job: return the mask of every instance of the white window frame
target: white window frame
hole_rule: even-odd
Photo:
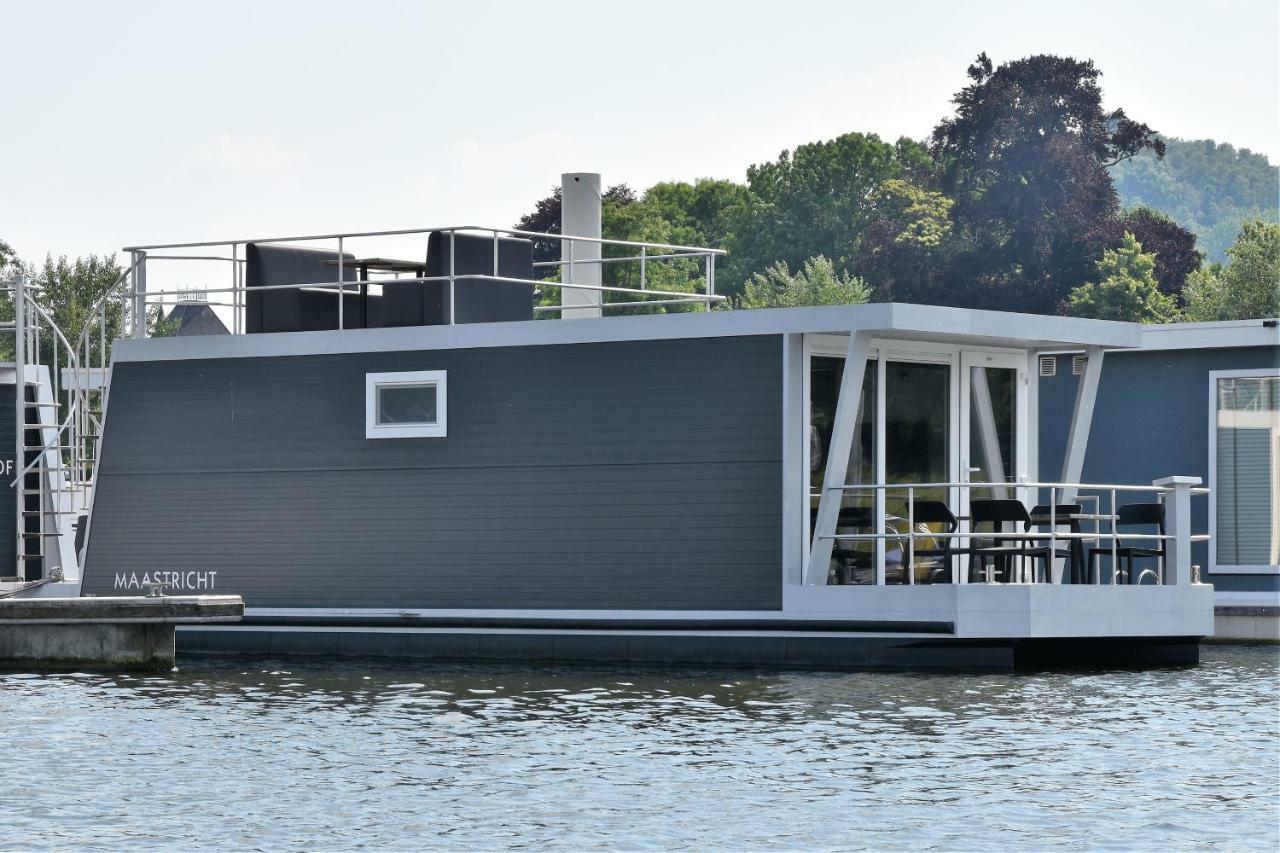
[[[442,438],[447,436],[447,370],[413,371],[370,373],[365,375],[366,405],[366,439],[418,438]],[[433,386],[436,390],[436,422],[428,424],[379,424],[377,420],[377,394],[379,387],[407,387]]]
[[[1209,573],[1226,574],[1280,574],[1280,565],[1217,565],[1216,503],[1217,499],[1217,444],[1218,410],[1217,389],[1219,380],[1224,379],[1263,377],[1276,377],[1276,370],[1272,368],[1250,369],[1210,371],[1208,386],[1208,479],[1209,489],[1208,528],[1210,538],[1208,544],[1208,561]]]

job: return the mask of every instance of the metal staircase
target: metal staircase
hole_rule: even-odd
[[[0,571],[0,596],[12,595],[35,586],[62,581],[80,581],[80,553],[91,507],[106,392],[107,343],[117,330],[107,319],[130,275],[127,271],[90,311],[83,330],[74,343],[63,334],[48,311],[34,297],[32,284],[21,275],[3,285],[13,297],[14,322],[0,325],[1,331],[12,331],[14,344],[14,460],[9,487],[14,489],[16,519],[13,572]]]

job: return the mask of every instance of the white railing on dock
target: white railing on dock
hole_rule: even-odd
[[[1172,477],[1147,485],[1024,481],[1020,482],[848,483],[826,488],[841,502],[826,529],[811,529],[811,542],[866,543],[872,547],[867,552],[834,550],[824,582],[852,575],[842,563],[851,559],[863,563],[864,577],[854,583],[890,584],[888,569],[892,562],[902,567],[897,583],[908,585],[940,582],[971,583],[975,564],[1002,556],[1011,562],[1004,582],[1037,583],[1037,561],[1044,562],[1046,583],[1064,582],[1067,566],[1058,564],[1082,560],[1072,571],[1075,583],[1106,584],[1129,583],[1162,585],[1193,582],[1189,553],[1192,542],[1208,542],[1208,533],[1191,533],[1190,498],[1208,496],[1198,477]],[[1010,495],[1024,507],[1027,526],[1020,530],[975,530],[972,513],[951,511],[950,507],[968,507],[989,497],[975,497],[975,492]],[[1148,494],[1163,510],[1157,533],[1128,532],[1119,526],[1123,508],[1138,501],[1120,502],[1121,495]],[[917,499],[943,502],[956,520],[956,530],[932,530],[916,517]],[[1126,577],[1119,567],[1134,546],[1161,552],[1159,556],[1134,555],[1132,561],[1155,559],[1157,566]],[[928,552],[924,568],[943,560],[951,565],[935,566],[944,580],[917,578],[917,550]],[[840,523],[841,510],[862,510],[867,525]],[[823,492],[810,493],[812,524],[817,528],[823,515],[815,509]],[[890,496],[905,503],[905,516],[889,513]],[[823,584],[824,572],[812,566],[808,575],[812,583]],[[848,501],[870,493],[870,501],[850,505]],[[1064,506],[1080,505],[1081,512],[1062,512]],[[1027,499],[1047,495],[1046,501],[1035,500],[1028,509]],[[1011,546],[999,552],[992,549],[997,542]],[[889,544],[895,546],[896,561],[889,559]],[[1070,550],[1067,556],[1059,555],[1060,542]],[[868,555],[874,575],[865,575]],[[1102,572],[1102,559],[1107,559],[1108,573]],[[1014,559],[1020,560],[1016,574],[1011,566]],[[1077,529],[1060,531],[1063,524]],[[1088,522],[1093,530],[1079,529]],[[939,547],[940,541],[956,546]],[[988,571],[987,583],[995,572]]]

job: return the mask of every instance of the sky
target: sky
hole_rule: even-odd
[[[356,2],[73,2],[0,0],[0,237],[26,259],[116,251],[126,245],[467,224],[509,226],[568,171],[594,171],[639,190],[659,180],[743,177],[747,166],[804,143],[852,131],[924,138],[948,109],[969,64],[984,49],[997,63],[1041,52],[1093,59],[1101,70],[1105,102],[1169,135],[1229,142],[1280,160],[1280,4],[1273,0],[1144,3],[928,2],[666,2],[622,3]]]

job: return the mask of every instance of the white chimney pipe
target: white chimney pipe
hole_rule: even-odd
[[[595,173],[564,173],[562,177],[561,220],[561,233],[565,235],[600,238],[602,234],[602,199],[600,175]],[[561,240],[561,255],[564,262],[561,272],[563,282],[599,286],[602,282],[602,265],[597,262],[601,257],[601,244],[594,242]],[[561,318],[570,319],[602,316],[602,291],[562,287],[561,292]]]

